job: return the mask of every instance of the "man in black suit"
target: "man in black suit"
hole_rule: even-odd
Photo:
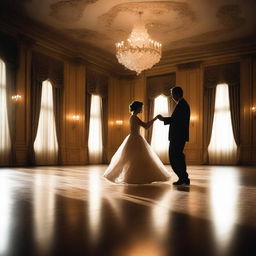
[[[173,87],[171,90],[171,94],[172,98],[176,104],[176,106],[171,116],[172,117],[164,117],[158,114],[158,119],[164,122],[164,125],[170,125],[169,130],[169,142],[170,140],[169,149],[169,155],[170,163],[174,171],[178,177],[178,181],[173,183],[173,185],[190,185],[190,180],[186,168],[185,156],[183,152],[186,142],[189,141],[189,132],[190,112],[190,108],[188,103],[183,97],[183,91],[181,87]]]

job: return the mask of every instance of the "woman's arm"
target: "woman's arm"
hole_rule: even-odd
[[[139,125],[146,129],[150,128],[150,127],[154,122],[157,118],[158,117],[156,117],[148,122],[144,122],[140,119],[137,117],[136,120],[137,120]]]

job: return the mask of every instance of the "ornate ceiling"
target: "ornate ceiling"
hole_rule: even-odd
[[[22,0],[22,5],[27,16],[45,25],[49,26],[74,39],[95,46],[111,53],[115,52],[115,42],[126,39],[131,31],[133,25],[139,18],[138,12],[143,11],[143,20],[151,37],[163,44],[163,50],[167,51],[180,48],[198,46],[252,36],[256,30],[256,20],[255,16],[256,4],[256,0],[187,0],[165,1],[107,0]]]

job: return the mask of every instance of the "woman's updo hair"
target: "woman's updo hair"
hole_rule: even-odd
[[[142,108],[143,104],[143,103],[139,101],[135,101],[133,102],[129,105],[129,109],[131,113],[132,112],[140,108]]]

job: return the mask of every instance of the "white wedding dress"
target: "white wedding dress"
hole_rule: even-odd
[[[138,117],[134,115],[131,115],[130,120],[130,129],[131,133],[127,136],[114,155],[111,160],[110,164],[104,174],[104,177],[111,181],[116,183],[139,184],[146,184],[154,182],[165,181],[169,180],[170,175],[163,164],[159,158],[144,138],[140,134],[140,127],[139,123],[140,121]]]

